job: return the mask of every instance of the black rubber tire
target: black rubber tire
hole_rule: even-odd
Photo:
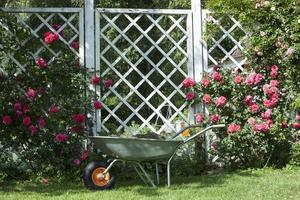
[[[91,161],[86,167],[84,171],[83,178],[84,185],[89,189],[94,190],[105,190],[113,188],[114,185],[116,180],[116,177],[112,169],[109,170],[110,178],[109,183],[104,186],[95,185],[92,179],[92,175],[94,170],[100,167],[106,168],[109,166],[106,163],[98,161]]]

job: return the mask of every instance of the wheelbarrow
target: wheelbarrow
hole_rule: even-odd
[[[171,172],[170,168],[171,162],[178,149],[183,145],[187,143],[211,129],[225,127],[224,124],[210,126],[191,136],[181,141],[175,138],[185,131],[192,128],[200,127],[200,125],[194,125],[188,126],[178,132],[170,139],[165,140],[161,139],[131,138],[127,138],[103,136],[97,136],[89,137],[95,148],[100,149],[102,153],[108,155],[113,158],[107,162],[93,161],[86,166],[83,177],[84,184],[87,188],[95,190],[103,190],[112,188],[115,184],[116,178],[112,168],[115,163],[119,161],[126,161],[135,164],[134,168],[137,173],[143,182],[152,186],[155,187],[159,184],[159,173],[158,162],[167,161],[167,184],[169,188],[171,184]],[[156,174],[156,185],[153,181],[150,176],[146,171],[141,163],[142,162],[150,161],[155,162]]]

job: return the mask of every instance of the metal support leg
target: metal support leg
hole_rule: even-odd
[[[137,164],[141,170],[144,174],[149,183],[154,187],[156,187],[156,186],[153,182],[148,174],[145,170],[140,163],[137,163]]]
[[[159,176],[159,172],[158,163],[155,163],[156,171],[156,175],[157,185],[159,185],[160,181]]]
[[[114,159],[109,165],[103,173],[104,174],[106,174],[111,168],[114,164],[116,162],[121,160],[117,159]]]
[[[171,173],[170,169],[170,165],[174,155],[176,154],[174,153],[168,161],[167,164],[167,177],[168,187],[172,186],[171,185],[171,176],[170,171]]]
[[[136,166],[133,166],[138,175],[143,182],[147,185],[148,184],[146,180],[144,178],[141,173]]]

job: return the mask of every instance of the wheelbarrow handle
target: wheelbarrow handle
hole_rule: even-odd
[[[185,143],[191,140],[208,131],[209,130],[216,128],[224,128],[225,126],[225,124],[219,124],[215,125],[209,126],[199,132],[194,135],[193,135],[185,140],[184,139],[184,143]],[[185,130],[195,128],[202,127],[202,125],[191,125],[189,126],[188,126],[184,128],[175,134],[174,138],[173,136],[172,139],[173,139],[185,131]]]

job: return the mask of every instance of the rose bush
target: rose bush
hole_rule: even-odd
[[[15,17],[5,14],[1,14],[0,49],[1,66],[0,81],[0,146],[2,150],[0,157],[0,163],[1,171],[13,177],[22,172],[27,172],[47,174],[48,177],[59,174],[64,175],[79,172],[78,166],[88,158],[90,152],[85,150],[83,142],[86,137],[87,127],[91,119],[87,117],[87,113],[91,113],[93,106],[97,109],[101,109],[103,105],[86,90],[91,82],[96,85],[100,85],[100,79],[96,76],[90,80],[86,81],[87,73],[83,66],[78,67],[79,60],[77,56],[71,52],[69,47],[62,42],[59,37],[69,37],[70,31],[66,29],[57,34],[45,29],[39,32],[40,39],[44,41],[47,46],[42,48],[39,39],[31,36],[28,30],[18,26]],[[14,55],[17,61],[25,65],[24,70],[11,59],[6,59],[8,54]],[[78,50],[78,44],[74,41],[70,47]],[[55,23],[52,27],[57,30],[61,27]],[[19,41],[30,40],[25,46]],[[38,56],[31,53],[36,51],[40,48]],[[53,60],[51,51],[56,52],[56,56]],[[22,171],[19,166],[23,166]]]
[[[220,138],[220,142],[213,144],[213,153],[219,155],[222,159],[233,167],[261,167],[267,164],[280,166],[286,164],[288,156],[290,145],[297,128],[295,120],[291,119],[289,105],[292,101],[288,95],[287,89],[288,85],[284,69],[277,65],[261,67],[257,70],[240,72],[235,70],[228,69],[215,66],[212,74],[205,74],[202,80],[194,86],[190,87],[186,87],[187,94],[195,94],[194,98],[189,100],[193,103],[201,103],[207,106],[209,110],[209,114],[204,119],[203,114],[199,113],[196,118],[198,122],[205,126],[209,124],[225,123],[228,128],[220,131],[216,130],[216,134]],[[194,82],[188,78],[183,82]],[[274,74],[274,69],[276,69],[276,77]]]

